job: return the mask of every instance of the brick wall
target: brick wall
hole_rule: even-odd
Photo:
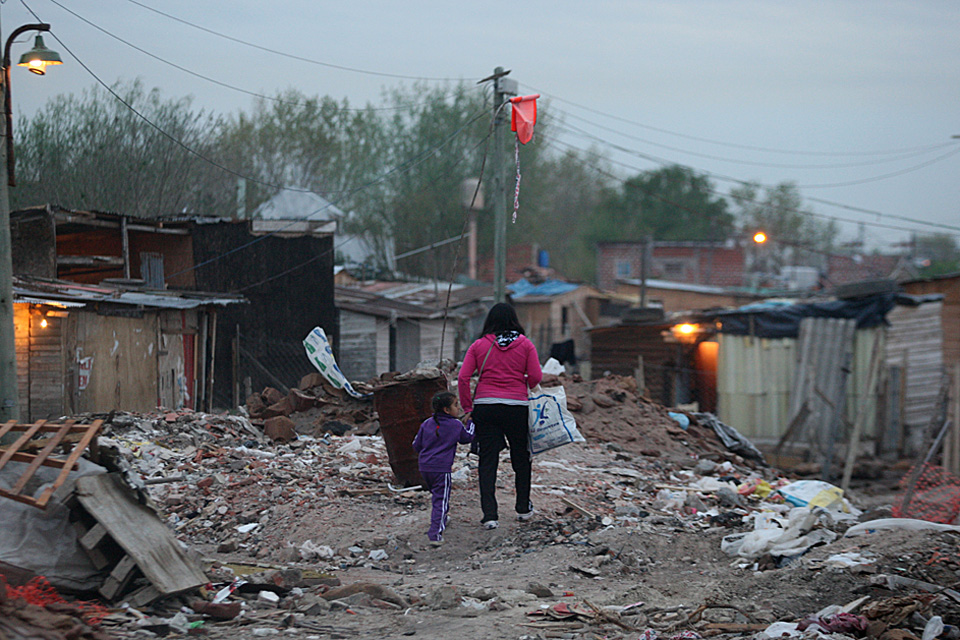
[[[618,242],[616,243],[597,243],[597,285],[601,290],[610,291],[615,289],[615,283],[618,278],[640,278],[640,266],[642,262],[642,245],[637,242]],[[629,275],[617,276],[617,265],[621,262],[629,263]]]
[[[730,246],[723,244],[687,242],[655,242],[651,250],[648,278],[695,284],[733,287],[745,285],[746,255],[744,249],[737,245]],[[641,242],[610,242],[597,244],[597,285],[603,290],[613,290],[617,279],[636,279],[641,277],[642,249]],[[621,261],[629,264],[629,275],[618,275],[617,266]]]

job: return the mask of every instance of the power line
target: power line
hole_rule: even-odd
[[[850,219],[834,215],[828,215],[806,210],[780,207],[782,210],[803,215],[815,217],[829,221],[836,221],[854,224],[864,224],[872,227],[917,233],[917,229],[882,223]],[[556,139],[546,143],[550,145],[561,145],[571,150],[596,157],[603,160],[623,167],[633,171],[640,172],[644,170],[628,164],[607,158],[589,150],[585,150],[568,143]],[[622,185],[626,185],[629,180],[604,170],[598,166],[591,165],[599,174],[612,180]],[[707,173],[712,177],[732,181],[743,186],[751,185],[749,182],[725,177],[721,177]],[[717,196],[726,198],[730,195],[708,186],[705,190]],[[657,164],[667,165],[676,163],[653,161]],[[960,233],[943,233],[947,235],[960,237]],[[762,205],[763,203],[751,200],[755,204]],[[694,169],[680,165],[689,170]]]
[[[703,158],[751,166],[790,169],[828,169],[847,168],[896,162],[904,159],[927,154],[938,149],[946,147],[957,147],[954,143],[946,142],[905,153],[877,160],[832,164],[820,164],[816,165],[802,164],[788,164],[746,160],[708,154],[663,144],[608,127],[566,111],[561,111],[560,113],[598,128],[642,143],[672,151]]]
[[[719,174],[715,172],[702,170],[686,165],[624,147],[589,133],[572,125],[554,125],[575,135],[579,135],[622,152],[654,163],[663,166],[678,165],[698,173],[702,173],[715,179],[734,183],[740,185],[749,185],[751,182]],[[960,232],[960,227],[939,223],[910,218],[906,216],[885,214],[876,211],[864,210],[879,217],[886,216],[909,222],[947,230]],[[864,222],[878,227],[878,223],[837,218],[836,219],[855,223]],[[642,171],[630,165],[611,160],[610,161],[635,171]],[[887,225],[882,225],[886,228],[913,231],[917,230]],[[818,200],[824,204],[832,206],[843,206],[831,201]],[[948,156],[960,153],[960,148],[950,151]],[[944,159],[944,155],[933,160],[938,161]],[[821,215],[814,212],[808,212],[812,215]],[[920,167],[915,167],[910,170],[915,170]]]
[[[368,75],[401,79],[435,82],[457,82],[465,79],[461,78],[416,76],[375,71],[335,64],[317,60],[281,51],[246,41],[214,30],[151,7],[136,0],[126,0],[130,3],[174,21],[224,39],[233,42],[262,51],[307,63],[335,69]]]
[[[278,97],[270,96],[248,90],[200,73],[179,65],[160,56],[150,52],[96,24],[55,0],[49,0],[54,4],[81,21],[110,37],[135,50],[151,58],[187,74],[219,86],[254,97],[286,105],[301,106],[304,102],[288,101]],[[368,111],[393,111],[407,108],[403,106],[353,108],[337,106],[340,110],[361,112]]]
[[[300,221],[310,219],[315,215],[343,200],[347,195],[359,192],[383,181],[391,175],[403,169],[405,164],[409,164],[406,170],[412,169],[425,161],[469,126],[485,115],[485,110],[471,118],[438,145],[422,151],[411,159],[392,168],[375,179],[359,187],[341,192],[343,196],[313,212],[301,220],[293,221],[288,225],[259,237],[245,244],[186,269],[169,275],[167,279],[197,269],[250,246],[282,231]],[[248,177],[209,158],[198,152],[164,130],[142,114],[120,96],[91,70],[52,30],[50,34],[71,56],[86,71],[106,90],[117,100],[148,125],[175,144],[197,158],[234,176],[275,189],[320,195],[309,189],[283,186]]]
[[[238,292],[244,292],[270,282],[302,268],[339,249],[355,239],[353,237],[344,240],[331,249],[320,253],[280,273],[255,283],[242,287]],[[429,186],[452,174],[454,169],[467,157],[463,155],[460,159],[451,164],[448,170],[430,181],[424,186]],[[471,149],[471,151],[490,139],[492,132],[490,132],[475,145]],[[486,148],[481,161],[480,175],[482,180],[483,170],[486,160]],[[466,226],[466,221],[459,237],[460,242],[465,235]],[[454,265],[455,270],[460,248],[458,244]],[[449,291],[447,304],[449,305]],[[479,191],[479,182],[476,190]],[[474,200],[476,195],[475,191]]]
[[[649,125],[615,115],[556,96],[525,83],[520,84],[544,96],[598,115],[646,129],[686,139],[734,148],[772,153],[817,156],[832,156],[837,157],[852,156],[888,155],[927,150],[931,148],[941,146],[940,144],[896,149],[858,152],[840,152],[780,149],[758,146],[747,145],[717,140],[685,134]]]

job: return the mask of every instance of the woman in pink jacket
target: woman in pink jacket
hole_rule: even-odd
[[[480,337],[467,350],[458,378],[458,394],[464,411],[471,414],[479,447],[479,484],[482,514],[482,527],[493,530],[499,526],[498,507],[495,493],[499,456],[505,437],[509,444],[511,464],[515,474],[516,510],[519,520],[524,521],[532,517],[534,511],[530,496],[531,474],[531,456],[528,443],[528,388],[540,384],[542,373],[535,346],[526,336],[513,307],[505,303],[497,303],[488,312]],[[475,392],[471,395],[470,379],[476,371],[480,373]]]

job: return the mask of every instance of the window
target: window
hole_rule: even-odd
[[[631,262],[624,260],[616,260],[616,278],[629,278],[631,275]]]
[[[140,265],[141,277],[148,288],[159,289],[165,289],[164,265],[163,254],[152,252],[140,252],[141,266]]]
[[[684,263],[681,261],[664,261],[662,267],[664,276],[678,278],[684,276]]]

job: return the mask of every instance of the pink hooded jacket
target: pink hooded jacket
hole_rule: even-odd
[[[528,387],[535,387],[542,380],[542,373],[535,346],[522,334],[504,347],[499,346],[495,335],[487,334],[478,339],[468,348],[458,378],[458,393],[463,412],[471,412],[473,408],[473,398],[471,398],[470,379],[474,373],[483,368],[475,393],[476,398],[495,398],[527,401],[528,395]]]

